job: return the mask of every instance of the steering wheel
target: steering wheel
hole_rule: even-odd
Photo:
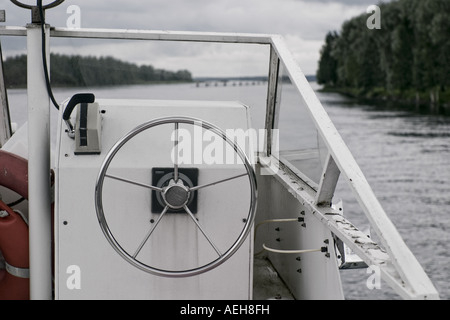
[[[100,168],[95,187],[95,206],[98,220],[103,233],[110,244],[119,255],[135,267],[151,274],[166,277],[185,277],[194,276],[216,268],[227,260],[239,249],[246,239],[250,231],[255,217],[257,194],[256,176],[253,168],[245,154],[237,144],[233,141],[219,128],[205,121],[189,117],[168,117],[157,119],[141,124],[117,141],[106,156]],[[154,267],[143,262],[138,259],[139,253],[161,221],[169,210],[179,210],[184,209],[217,254],[217,258],[199,267],[183,270],[167,270]],[[197,220],[189,208],[188,203],[194,191],[231,180],[240,178],[244,176],[248,177],[250,188],[250,201],[248,214],[243,228],[238,237],[230,247],[223,254],[214,243],[212,239]],[[164,208],[156,221],[132,254],[126,251],[115,238],[108,225],[103,208],[103,187],[105,178],[113,179],[159,192],[163,200]],[[112,175],[107,172],[110,164],[117,153],[127,142],[141,132],[154,127],[171,123],[175,125],[175,140],[174,144],[175,156],[173,172],[173,178],[167,185],[160,187],[149,185]],[[238,155],[246,169],[246,173],[233,176],[217,181],[201,185],[193,186],[181,180],[178,165],[178,134],[179,124],[185,124],[199,126],[220,136],[234,151]]]
[[[55,7],[61,4],[65,0],[56,0],[46,5],[43,5],[42,8],[44,10]],[[19,1],[15,0],[11,0],[11,2],[20,7],[27,9],[33,9],[33,7],[37,7],[36,6],[25,4]],[[39,1],[37,1],[37,5],[39,5]]]
[[[21,2],[17,0],[11,0],[12,3],[19,7],[26,9],[30,9],[31,11],[31,17],[32,23],[44,24],[45,22],[45,10],[56,7],[57,6],[64,2],[64,0],[56,0],[45,5],[42,4],[42,0],[36,0],[36,5],[31,5],[24,3]]]

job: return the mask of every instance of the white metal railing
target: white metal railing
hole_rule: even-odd
[[[393,289],[402,290],[401,295],[417,298],[438,298],[437,291],[412,253],[406,245],[398,232],[386,214],[372,190],[364,175],[324,109],[310,85],[285,45],[281,37],[272,37],[273,48],[277,53],[278,57],[285,65],[291,81],[296,87],[308,108],[316,127],[327,146],[330,156],[325,169],[328,173],[322,177],[315,202],[318,204],[324,193],[333,194],[338,175],[342,174],[378,236],[385,249],[391,257],[391,262],[396,268],[402,279],[409,286],[408,290],[402,286]]]
[[[277,35],[272,35],[170,31],[123,30],[97,29],[81,29],[51,28],[50,37],[94,39],[106,39],[197,42],[217,43],[261,44],[271,46],[271,52],[269,66],[269,75],[266,120],[267,136],[266,140],[265,159],[275,158],[271,151],[272,145],[271,136],[278,110],[277,109],[277,85],[280,63],[284,64],[288,76],[298,92],[307,108],[317,130],[325,143],[329,153],[325,166],[323,177],[319,184],[315,198],[310,200],[309,206],[323,223],[334,233],[353,249],[368,263],[376,263],[376,259],[367,252],[358,247],[346,231],[334,220],[326,216],[323,204],[329,204],[334,193],[337,181],[340,175],[345,179],[375,231],[381,240],[382,244],[390,258],[387,265],[382,267],[382,274],[387,282],[401,295],[406,298],[439,298],[437,291],[414,256],[406,245],[380,204],[351,153],[342,139],[286,45],[282,37]],[[13,36],[27,36],[27,28],[19,27],[0,27],[0,35]],[[274,163],[283,159],[275,159]]]

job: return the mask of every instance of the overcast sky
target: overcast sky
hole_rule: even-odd
[[[66,0],[58,8],[50,9],[47,14],[47,23],[57,27],[66,27],[71,14],[66,12],[70,5],[78,5],[81,14],[80,21],[82,28],[116,28],[191,31],[202,31],[281,34],[305,74],[315,74],[320,50],[327,32],[331,30],[339,30],[345,20],[365,12],[368,6],[379,2],[372,0],[147,0]],[[167,42],[158,47],[155,43],[145,43],[123,44],[92,41],[87,43],[52,40],[52,52],[98,55],[108,55],[142,64],[151,64],[155,67],[176,70],[183,68],[190,70],[195,77],[230,73],[237,72],[235,68],[240,68],[239,72],[256,74],[264,71],[259,62],[266,58],[268,52],[258,53],[254,47],[249,50],[235,47],[186,45],[175,46]],[[0,9],[6,9],[6,24],[22,26],[29,22],[30,14],[27,10],[15,7],[10,1],[3,0]],[[5,56],[16,54],[24,49],[24,41],[6,39],[2,39]],[[199,57],[204,63],[194,63],[193,57]],[[236,56],[240,61],[238,66],[232,63]],[[36,2],[31,0],[21,0],[29,5]],[[215,65],[207,65],[212,61],[221,61]],[[44,4],[51,2],[44,0]]]

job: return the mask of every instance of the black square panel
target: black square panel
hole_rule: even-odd
[[[169,182],[174,176],[174,167],[158,167],[156,168],[152,168],[152,186],[162,187],[166,186]],[[179,168],[179,179],[181,179],[186,186],[190,187],[197,186],[198,182],[198,176],[199,172],[198,168]],[[164,208],[163,201],[160,193],[156,191],[152,190],[151,203],[151,209],[152,213],[161,213]],[[188,205],[189,210],[193,213],[197,213],[197,191],[194,191],[189,200]],[[184,209],[176,210],[170,209],[166,212],[171,213],[186,213]]]

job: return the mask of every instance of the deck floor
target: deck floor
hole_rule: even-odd
[[[255,257],[254,262],[253,296],[253,300],[293,300],[294,298],[290,291],[280,277],[274,268],[269,260],[265,257]]]

